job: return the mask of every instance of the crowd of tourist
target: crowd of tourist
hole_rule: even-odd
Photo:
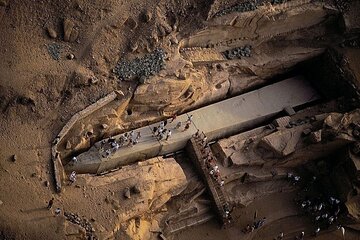
[[[201,151],[203,157],[204,156],[203,160],[203,164],[210,175],[221,187],[224,185],[224,181],[221,177],[219,167],[216,163],[215,159],[213,155],[207,138],[204,133],[200,133],[198,129],[194,136],[198,142],[201,148],[200,147]]]

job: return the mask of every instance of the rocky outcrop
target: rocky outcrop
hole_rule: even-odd
[[[96,188],[100,192],[104,189],[113,189],[119,192],[118,194],[106,197],[106,202],[112,205],[116,214],[116,222],[113,228],[115,233],[119,230],[122,224],[133,218],[141,216],[145,214],[151,214],[155,211],[163,207],[166,202],[172,197],[180,193],[185,188],[187,183],[185,175],[179,164],[172,158],[163,159],[161,158],[154,158],[136,164],[124,167],[117,171],[101,176],[84,176],[80,181],[85,181],[87,186]],[[131,199],[124,196],[124,189],[130,189]]]
[[[359,109],[355,111],[347,114],[333,113],[314,116],[312,119],[308,118],[290,122],[288,126],[272,130],[268,128],[263,127],[222,140],[215,144],[215,148],[218,149],[221,161],[227,165],[232,165],[241,166],[271,164],[292,167],[302,164],[306,161],[317,159],[330,153],[350,143],[355,141],[350,125],[358,120]]]

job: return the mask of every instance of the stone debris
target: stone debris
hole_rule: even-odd
[[[286,0],[272,0],[271,2],[273,5],[278,4],[282,4],[288,1]]]
[[[128,199],[132,198],[131,197],[130,189],[127,187],[126,189],[125,187],[124,193],[124,197]]]
[[[317,143],[321,142],[322,136],[321,138],[322,132],[323,131],[319,130],[315,132],[313,132],[310,134],[310,138],[311,142],[316,143]]]
[[[128,80],[139,79],[142,77],[146,78],[159,72],[165,65],[165,59],[166,53],[161,49],[157,49],[141,58],[136,58],[130,61],[128,60],[120,60],[113,71],[117,75],[120,80]]]
[[[286,3],[288,1],[286,0],[272,0],[266,1],[268,0],[263,0],[257,1],[259,0],[255,0],[251,1],[248,1],[237,4],[219,11],[213,16],[215,17],[219,17],[224,15],[229,14],[233,12],[247,12],[256,10],[258,7],[263,5],[267,3],[271,3],[273,5]],[[345,0],[336,0],[339,2],[343,2],[347,0]]]
[[[61,46],[59,44],[53,43],[48,45],[47,44],[48,51],[50,55],[53,59],[58,61],[59,59],[60,61]]]
[[[93,85],[98,83],[99,81],[99,79],[95,77],[91,77],[93,78],[90,78],[89,82],[90,80],[90,84],[94,84]]]
[[[336,0],[334,1],[336,6],[341,12],[345,12],[349,10],[350,6],[350,1],[348,0]]]
[[[284,111],[290,116],[292,116],[296,114],[295,110],[290,106],[288,106],[284,108]]]
[[[144,14],[143,18],[145,22],[150,22],[152,18],[152,13],[150,11],[146,11]]]
[[[277,127],[284,127],[288,126],[291,118],[288,116],[283,116],[285,117],[278,118],[273,121],[273,125],[275,125]]]
[[[64,215],[65,216],[67,220],[74,224],[76,224],[84,228],[86,232],[86,235],[87,239],[91,239],[94,240],[99,239],[94,235],[95,230],[92,225],[87,219],[83,218],[83,219],[81,218],[76,214],[65,212]]]
[[[130,48],[132,52],[135,52],[138,48],[138,42],[134,41],[133,40],[130,44]]]
[[[75,55],[71,53],[67,55],[67,59],[72,60],[75,58]]]
[[[47,26],[47,31],[49,36],[54,39],[57,38],[57,32],[53,29],[55,28],[53,28],[49,26],[48,28]]]
[[[63,23],[64,33],[64,40],[66,41],[70,41],[71,36],[73,33],[73,29],[75,25],[75,23],[69,19],[65,19]]]
[[[223,53],[226,58],[230,60],[233,59],[241,59],[243,57],[249,57],[251,56],[251,52],[252,48],[250,45],[246,45],[243,47],[238,47],[228,50],[224,52]]]
[[[44,184],[46,187],[49,187],[50,183],[49,185],[49,181],[45,181]]]
[[[67,141],[65,148],[67,150],[71,149],[72,145],[70,141]]]
[[[221,16],[234,12],[246,12],[256,10],[258,5],[256,1],[246,1],[248,2],[244,2],[240,3],[228,8],[226,8],[218,12],[214,15],[214,17],[218,17]]]
[[[139,194],[141,191],[139,186],[137,185],[136,185],[131,188],[133,189],[131,189],[134,194]]]

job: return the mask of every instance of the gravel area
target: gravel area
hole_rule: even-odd
[[[58,61],[59,59],[60,61],[61,47],[59,44],[54,43],[47,45],[48,52],[53,59]]]
[[[161,49],[157,49],[141,58],[136,58],[132,61],[121,59],[116,66],[113,71],[118,77],[121,80],[130,80],[137,79],[142,81],[150,76],[155,74],[159,72],[160,70],[164,68],[165,64],[165,59],[166,53]]]
[[[241,59],[243,57],[249,57],[251,56],[251,52],[252,48],[250,45],[246,45],[242,47],[237,47],[226,51],[224,52],[223,53],[226,58],[231,60],[232,59]]]

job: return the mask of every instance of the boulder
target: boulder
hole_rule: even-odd
[[[125,188],[124,193],[124,197],[128,199],[132,198],[131,197],[130,188],[126,187],[128,188]]]
[[[116,212],[119,224],[132,219],[150,211],[156,211],[164,206],[165,203],[173,196],[177,195],[184,190],[187,183],[186,177],[180,165],[172,158],[165,159],[158,157],[123,167],[117,171],[109,173],[105,175],[96,177],[89,175],[84,175],[82,178],[86,181],[85,185],[95,187],[100,192],[104,189],[110,189],[122,185],[124,190],[122,193],[126,200],[121,201]],[[107,196],[108,202],[114,202],[119,200],[119,196]],[[137,188],[140,192],[135,194]],[[129,187],[127,186],[137,186],[135,187]]]
[[[259,141],[259,146],[263,147],[271,151],[277,155],[282,157],[290,154],[294,152],[297,144],[299,141],[301,137],[302,133],[305,128],[308,128],[308,126],[303,125],[289,129],[283,129],[279,131],[273,133],[262,138],[260,142]]]
[[[75,25],[75,23],[71,20],[69,19],[65,19],[63,23],[64,36],[64,40],[69,42],[72,34],[74,34],[73,32]]]
[[[57,38],[57,33],[54,28],[49,26],[48,28],[47,26],[47,32],[49,36],[50,37],[54,39]]]

